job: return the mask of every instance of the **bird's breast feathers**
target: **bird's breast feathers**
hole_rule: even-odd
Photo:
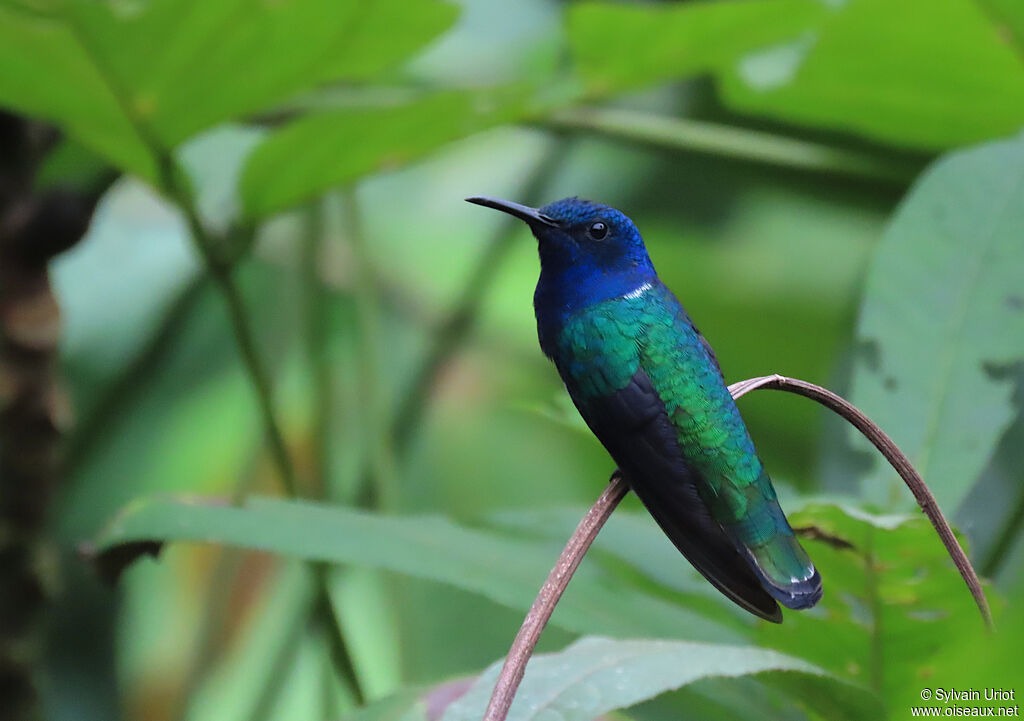
[[[638,370],[646,374],[661,400],[686,455],[704,475],[713,496],[728,494],[757,480],[763,470],[744,423],[730,395],[717,364],[705,342],[671,292],[659,284],[636,293],[602,302],[571,315],[562,326],[554,356],[556,365],[585,418],[588,400],[610,396],[626,387]],[[729,517],[741,514],[746,504],[742,493],[735,498],[723,499]]]

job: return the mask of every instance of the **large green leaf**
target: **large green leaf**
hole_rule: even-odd
[[[0,105],[57,122],[71,135],[118,166],[152,179],[156,174],[155,163],[101,71],[95,65],[70,27],[45,17],[22,13],[0,4]]]
[[[521,91],[510,90],[506,92],[445,92],[398,104],[372,108],[349,108],[313,114],[303,117],[271,134],[253,153],[242,177],[242,194],[245,211],[254,216],[269,214],[305,200],[330,187],[348,182],[366,173],[403,164],[445,143],[526,114],[530,105]]]
[[[872,695],[864,689],[844,681],[803,660],[761,648],[659,640],[618,640],[590,637],[582,639],[558,653],[535,656],[531,659],[508,717],[510,721],[556,718],[566,721],[588,721],[610,711],[631,706],[670,690],[710,678],[761,675],[767,684],[777,683],[790,690],[798,701],[831,719],[877,718],[878,706]],[[463,697],[449,706],[441,721],[469,721],[481,718],[502,665],[500,660],[486,670]]]
[[[156,169],[145,148],[170,148],[210,125],[260,110],[327,81],[366,79],[380,73],[418,49],[452,23],[456,8],[439,0],[369,2],[365,0],[300,0],[278,3],[250,3],[243,0],[158,0],[129,7],[123,3],[69,0],[40,13],[0,8],[0,104],[53,120],[72,135],[126,169],[153,179]]]
[[[947,513],[954,512],[977,479],[999,439],[1015,415],[1011,367],[1024,359],[1024,243],[1020,240],[1024,219],[1024,137],[989,144],[945,157],[926,172],[895,215],[877,251],[867,282],[857,332],[864,349],[856,364],[851,400],[877,422],[909,456]],[[864,484],[865,497],[886,507],[908,508],[914,501],[892,471],[877,465]]]
[[[346,508],[254,497],[238,508],[201,500],[147,499],[130,504],[95,541],[101,564],[119,560],[156,542],[179,541],[224,544],[313,560],[369,566],[454,585],[515,608],[527,609],[557,556],[557,545],[508,539],[492,533],[461,527],[441,517],[387,517]],[[740,639],[740,633],[688,609],[615,584],[595,567],[583,564],[553,619],[554,624],[579,632],[681,636],[705,640]]]
[[[982,650],[986,629],[973,600],[931,525],[921,516],[873,516],[851,507],[815,504],[789,516],[794,528],[806,529],[805,545],[822,576],[825,596],[813,610],[788,614],[783,625],[758,629],[758,638],[763,644],[808,660],[838,675],[876,690],[897,719],[911,703],[920,703],[922,686],[960,686],[956,673],[935,675],[934,669],[940,665],[951,671],[954,666],[945,662],[951,645]],[[989,683],[998,684],[1002,679],[995,675]]]
[[[800,123],[856,132],[870,137],[924,149],[942,148],[1005,135],[1024,125],[1024,57],[1002,39],[995,25],[973,0],[902,0],[852,0],[828,3],[832,10],[801,37],[753,52],[721,74],[724,101],[737,110],[764,114]]]
[[[656,5],[595,2],[574,3],[568,12],[569,38],[576,66],[590,94],[601,94],[643,86],[716,68],[732,62],[750,50],[796,37],[827,11],[823,3],[812,0],[732,0],[725,2],[693,2]]]
[[[975,604],[934,530],[924,518],[904,515],[872,516],[852,507],[803,502],[786,504],[794,527],[802,530],[802,542],[822,575],[825,596],[816,608],[802,612],[786,611],[783,625],[758,625],[756,635],[761,643],[808,660],[859,685],[874,685],[894,712],[912,702],[923,686],[920,679],[931,678],[932,687],[957,685],[956,664],[947,658],[950,645],[960,648],[964,657],[979,661],[988,652],[1006,655],[1008,642],[988,638]],[[663,539],[648,534],[633,514],[625,513],[627,523],[615,530],[621,512],[617,512],[595,544],[596,562],[607,552],[641,573],[647,582],[623,575],[624,582],[645,587],[652,581],[666,588],[678,587],[671,555]],[[501,514],[498,519],[505,525],[547,534],[542,524],[562,525],[567,519],[551,513],[541,515],[534,524],[523,514]],[[992,672],[992,683],[1010,685],[1010,671]]]
[[[685,593],[702,595],[717,601],[722,599],[721,593],[710,584],[690,565],[646,511],[635,512],[619,508],[607,522],[588,553],[590,557],[601,559],[606,555],[626,564],[665,588]],[[517,533],[555,540],[567,538],[586,512],[585,507],[569,508],[547,508],[503,511],[493,515],[492,520],[498,527],[510,529]],[[736,607],[738,613],[747,613]]]
[[[276,131],[256,150],[243,178],[243,195],[247,212],[254,216],[267,215],[301,202],[333,186],[343,184],[365,174],[405,163],[441,145],[498,124],[534,118],[579,99],[583,92],[592,97],[706,70],[730,62],[752,48],[796,35],[824,10],[813,0],[744,0],[740,2],[705,2],[660,8],[591,3],[573,4],[569,11],[569,36],[576,68],[584,86],[578,87],[575,77],[562,80],[534,79],[531,87],[469,92],[447,92],[385,107],[346,107],[310,114]]]
[[[1024,5],[1017,0],[975,0],[976,4],[984,11],[995,24],[997,29],[1001,36],[1012,41],[1015,45],[1019,54],[1024,60]]]
[[[378,3],[361,0],[295,0],[291,2],[254,4],[245,0],[155,0],[146,4],[142,12],[128,13],[114,3],[71,2],[68,22],[77,26],[83,44],[91,48],[97,63],[124,92],[131,111],[167,145],[172,147],[204,127],[257,110],[327,80],[359,80],[379,73],[441,32],[455,19],[455,8],[436,0],[387,0]]]

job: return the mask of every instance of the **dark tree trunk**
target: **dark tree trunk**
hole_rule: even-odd
[[[60,312],[49,281],[48,262],[52,257],[78,242],[86,231],[101,189],[83,190],[54,187],[43,190],[35,188],[35,175],[42,158],[56,139],[52,129],[0,111],[0,718],[20,721],[41,718],[35,676],[44,641],[46,607],[56,580],[56,552],[46,537],[47,510],[59,476],[59,441],[71,418],[66,395],[60,387],[57,365],[57,352],[60,335]]]

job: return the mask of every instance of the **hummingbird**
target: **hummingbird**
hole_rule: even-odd
[[[694,567],[723,594],[750,613],[776,623],[783,621],[779,603],[791,609],[809,609],[823,596],[820,575],[795,536],[726,383],[714,352],[676,297],[659,279],[638,229],[625,214],[606,205],[576,198],[561,199],[539,209],[488,197],[470,197],[466,201],[498,210],[525,221],[537,240],[541,267],[534,302],[540,348],[553,362],[575,406],[662,530]]]

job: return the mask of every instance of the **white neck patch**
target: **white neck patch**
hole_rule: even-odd
[[[653,287],[650,282],[644,282],[644,283],[632,291],[622,296],[624,298],[629,299],[633,299],[638,298]]]

